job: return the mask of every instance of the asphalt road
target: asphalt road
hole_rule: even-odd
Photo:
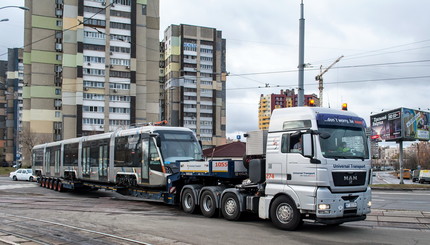
[[[162,204],[132,200],[125,198],[118,194],[106,191],[98,191],[86,193],[65,192],[61,193],[39,187],[36,183],[20,182],[15,182],[0,176],[0,242],[12,241],[16,244],[30,242],[36,244],[194,244],[328,244],[430,244],[429,229],[393,228],[389,226],[380,226],[370,221],[350,223],[335,227],[306,223],[301,230],[293,232],[282,231],[273,227],[270,222],[251,216],[237,222],[230,222],[220,218],[209,219],[199,215],[191,215],[183,213],[179,208]],[[397,196],[376,191],[374,197],[374,203],[381,208],[389,206]],[[404,203],[410,203],[411,197],[418,200],[417,196],[405,195],[397,195],[402,198]],[[422,200],[429,199],[430,192],[426,192]],[[418,202],[414,205],[427,206]],[[411,206],[403,206],[406,211]],[[21,239],[19,243],[16,239]]]

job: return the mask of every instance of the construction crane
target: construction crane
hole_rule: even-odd
[[[344,56],[342,55],[336,60],[328,67],[323,71],[322,70],[322,64],[320,67],[320,74],[315,77],[316,81],[320,82],[319,83],[319,103],[322,108],[323,104],[323,75],[332,67],[341,60]]]

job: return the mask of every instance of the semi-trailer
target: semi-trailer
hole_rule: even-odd
[[[365,121],[351,112],[312,107],[296,107],[298,108],[277,109],[273,112],[268,130],[253,131],[246,134],[247,140],[246,154],[243,161],[223,160],[203,160],[201,145],[192,130],[186,128],[162,126],[149,126],[122,130],[101,134],[59,141],[35,146],[32,152],[33,171],[39,176],[39,182],[41,186],[59,191],[67,189],[110,189],[125,195],[130,195],[148,200],[159,201],[169,204],[179,204],[186,213],[194,213],[199,210],[205,217],[214,217],[220,214],[228,220],[238,220],[244,212],[253,212],[263,219],[271,219],[276,227],[286,230],[294,230],[306,221],[335,225],[351,221],[364,220],[371,207],[371,172],[368,141],[365,132]]]

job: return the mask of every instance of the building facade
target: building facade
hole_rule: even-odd
[[[222,32],[213,28],[188,25],[171,25],[165,30],[163,43],[164,45],[164,96],[165,112],[162,117],[168,121],[170,125],[187,127],[193,130],[202,142],[204,148],[209,148],[226,143],[226,40],[222,38]]]
[[[274,109],[281,108],[294,107],[298,106],[298,96],[293,89],[291,90],[281,90],[279,94],[274,93],[266,95],[261,94],[259,104],[258,116],[259,128],[261,130],[266,130],[269,128],[270,118],[272,113]],[[308,95],[305,95],[305,99],[304,106],[319,106],[319,100],[316,94],[312,94]]]
[[[159,92],[159,0],[40,0],[36,1],[26,0],[24,5],[30,9],[25,16],[24,80],[27,85],[23,90],[24,104],[23,122],[25,133],[29,136],[37,137],[42,141],[52,141],[111,131],[123,127],[160,120]]]

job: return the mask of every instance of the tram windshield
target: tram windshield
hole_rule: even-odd
[[[161,153],[163,157],[165,163],[170,162],[174,162],[179,160],[186,161],[202,160],[203,158],[201,147],[199,143],[196,138],[192,132],[180,131],[163,131],[159,130],[161,131],[157,131],[161,140]]]

